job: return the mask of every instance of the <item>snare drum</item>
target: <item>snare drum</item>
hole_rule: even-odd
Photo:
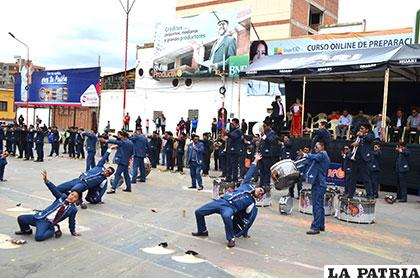
[[[294,185],[298,180],[300,174],[294,162],[290,159],[285,159],[276,163],[270,168],[271,172],[271,184],[274,185],[275,189],[280,190],[286,189]]]
[[[376,202],[375,199],[369,199],[365,197],[353,197],[352,200],[342,196],[339,200],[339,209],[337,218],[343,221],[354,223],[363,224],[369,224],[374,223],[375,219],[375,206]]]
[[[309,189],[302,189],[300,193],[299,210],[301,213],[308,214],[312,215],[313,213],[312,199],[311,190]],[[334,214],[334,207],[333,203],[335,194],[332,192],[326,192],[324,196],[324,211],[325,211],[324,215],[327,216]]]

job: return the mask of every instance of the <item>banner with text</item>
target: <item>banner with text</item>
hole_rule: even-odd
[[[249,51],[250,25],[250,19],[251,13],[249,9],[235,11],[224,11],[207,13],[157,24],[155,33],[154,50],[154,78],[169,78],[203,76],[216,76],[229,73],[230,58],[234,56],[246,55]]]
[[[100,67],[88,68],[61,70],[33,72],[31,76],[32,81],[30,85],[25,84],[27,77],[24,73],[23,79],[21,74],[17,74],[15,80],[15,104],[20,106],[28,104],[30,105],[53,106],[78,106],[99,107],[100,81]],[[26,89],[28,89],[29,95],[29,99],[27,99]]]

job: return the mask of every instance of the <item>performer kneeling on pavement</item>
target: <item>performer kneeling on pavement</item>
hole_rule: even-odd
[[[17,220],[21,230],[14,233],[17,235],[28,235],[32,234],[32,230],[30,226],[36,227],[35,238],[36,241],[42,241],[55,236],[57,239],[62,234],[58,223],[68,218],[69,220],[69,227],[70,231],[73,236],[80,236],[80,234],[75,231],[76,223],[76,217],[77,211],[76,202],[82,199],[82,192],[76,190],[72,191],[67,195],[62,193],[56,188],[54,184],[49,181],[47,176],[47,172],[43,170],[42,174],[44,182],[53,195],[56,199],[52,204],[42,211],[35,214],[20,215]]]
[[[111,146],[95,167],[81,174],[79,177],[61,184],[57,186],[57,190],[58,190],[62,193],[66,194],[71,191],[75,191],[76,190],[82,192],[88,190],[88,193],[85,199],[90,203],[95,204],[102,202],[102,198],[107,188],[107,178],[111,176],[115,171],[113,167],[109,167],[105,168],[104,166],[109,157],[111,150],[116,148],[116,146]],[[82,204],[82,208],[87,208],[86,204]]]
[[[312,154],[301,152],[299,152],[299,155],[309,160],[308,172],[307,173],[308,183],[312,184],[311,195],[312,195],[313,215],[313,221],[311,225],[310,230],[306,233],[309,235],[319,234],[321,231],[325,231],[325,221],[324,198],[327,186],[326,180],[328,172],[330,161],[329,157],[325,149],[325,144],[320,141],[315,144],[314,151],[316,152]]]
[[[260,199],[265,194],[264,189],[260,187],[256,188],[250,183],[258,162],[262,157],[261,153],[256,153],[255,159],[239,187],[233,191],[222,195],[220,199],[211,202],[197,209],[195,212],[197,224],[197,232],[192,233],[193,236],[208,236],[208,233],[205,221],[205,216],[217,213],[221,215],[225,226],[226,238],[228,242],[227,246],[231,248],[235,246],[235,236],[239,237],[248,235],[248,231],[255,219],[257,214],[256,199]],[[235,235],[234,230],[234,216],[242,214],[244,211],[246,216],[242,220],[244,225],[241,231]]]

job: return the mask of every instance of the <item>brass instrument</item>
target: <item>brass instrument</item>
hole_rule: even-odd
[[[357,152],[360,141],[360,137],[357,137],[356,141],[354,142],[358,144],[357,146],[353,148],[353,152],[351,158],[351,160],[355,160],[356,152]]]

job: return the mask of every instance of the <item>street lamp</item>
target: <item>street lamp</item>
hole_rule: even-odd
[[[126,29],[125,48],[125,57],[124,76],[124,83],[123,102],[123,117],[124,119],[126,108],[126,92],[127,74],[127,60],[128,40],[128,28],[129,18],[129,14],[135,2],[135,0],[130,4],[130,0],[126,0],[126,5],[123,4],[121,0],[119,0],[120,3],[126,15]]]
[[[28,72],[29,70],[29,47],[28,45],[17,38],[16,39],[15,35],[10,32],[7,33],[14,39],[25,46],[27,51],[27,61],[26,59],[27,66]],[[29,86],[26,87],[28,88],[25,88],[27,92],[26,103],[26,124],[29,125],[28,115],[28,111],[29,93]],[[28,83],[27,85],[29,85]]]

